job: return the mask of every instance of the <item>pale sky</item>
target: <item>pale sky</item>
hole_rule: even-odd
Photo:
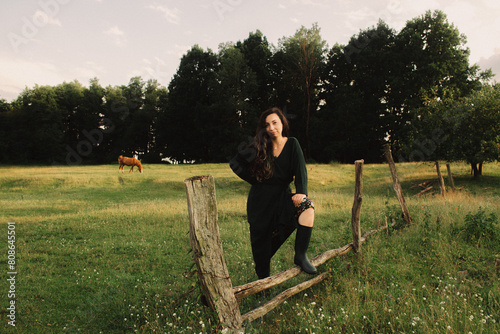
[[[380,18],[398,33],[407,21],[422,15],[428,10],[442,10],[461,33],[467,36],[467,47],[471,50],[470,64],[478,64],[483,69],[491,68],[496,75],[495,80],[500,83],[500,0],[453,1],[449,0],[252,0],[134,0],[24,0],[20,1],[1,1],[0,6],[0,97],[10,102],[17,97],[25,87],[32,88],[35,84],[52,86],[76,80],[88,88],[90,78],[97,77],[102,86],[127,85],[131,77],[140,76],[145,80],[155,79],[166,87],[177,70],[182,56],[194,45],[217,52],[220,43],[244,41],[250,32],[261,31],[271,44],[277,45],[280,38],[292,36],[302,25],[309,29],[317,21],[321,35],[331,48],[335,43],[346,44],[357,32],[375,26]]]

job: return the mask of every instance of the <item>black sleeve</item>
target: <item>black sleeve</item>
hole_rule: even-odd
[[[292,160],[294,175],[294,182],[297,193],[308,195],[307,192],[308,181],[306,164],[303,152],[297,139],[293,138],[294,142],[294,147]]]
[[[243,142],[238,149],[238,153],[231,159],[230,163],[230,167],[236,175],[245,181],[251,184],[257,183],[256,178],[250,173],[249,168],[250,163],[255,159],[256,153],[255,148],[248,145],[244,145]]]

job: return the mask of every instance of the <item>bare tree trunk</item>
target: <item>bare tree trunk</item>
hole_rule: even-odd
[[[475,177],[473,178],[478,178],[481,174],[482,176],[482,163],[471,163],[471,174]],[[479,168],[478,166],[479,164]]]
[[[448,164],[450,163],[446,164],[447,168],[448,179],[450,184],[450,186],[452,190],[452,192],[455,192],[455,187],[450,164]]]
[[[445,196],[446,191],[443,177],[442,176],[440,169],[439,161],[436,161],[435,164],[436,164],[436,168],[438,177],[438,180],[440,187],[441,196]]]

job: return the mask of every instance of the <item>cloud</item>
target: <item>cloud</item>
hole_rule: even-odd
[[[127,40],[123,31],[118,28],[118,26],[114,26],[104,32],[105,34],[110,36],[113,38],[115,45],[119,46],[120,47],[124,46],[127,44]]]
[[[178,25],[180,22],[180,17],[179,15],[180,11],[176,8],[171,9],[165,6],[161,5],[151,5],[146,8],[148,8],[152,9],[161,13],[164,15],[168,22]]]
[[[171,78],[171,73],[167,71],[168,67],[166,65],[165,61],[164,61],[158,57],[154,57],[154,59],[142,59],[142,66],[138,69],[133,71],[128,75],[131,77],[136,76],[140,76],[146,79],[154,79],[161,83],[169,84],[167,83]]]
[[[187,45],[183,45],[175,44],[173,48],[170,48],[167,52],[168,55],[172,55],[179,58],[179,59],[189,51],[192,47],[193,46]]]
[[[72,71],[77,79],[85,78],[86,79],[90,79],[96,77],[98,77],[103,74],[107,72],[104,66],[97,65],[95,62],[91,61],[86,61],[83,66],[79,66],[75,67]]]
[[[478,63],[478,64],[482,70],[491,69],[493,73],[493,74],[497,74],[493,77],[493,81],[500,82],[500,48],[496,48],[498,49],[495,49],[495,54],[487,58],[481,58]]]

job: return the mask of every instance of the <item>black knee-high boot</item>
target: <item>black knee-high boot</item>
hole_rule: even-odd
[[[295,246],[295,252],[294,263],[299,266],[307,273],[312,274],[316,274],[317,272],[316,268],[310,263],[307,257],[306,253],[308,248],[311,235],[312,231],[312,227],[302,226],[304,225],[299,225],[297,229],[296,235]]]

